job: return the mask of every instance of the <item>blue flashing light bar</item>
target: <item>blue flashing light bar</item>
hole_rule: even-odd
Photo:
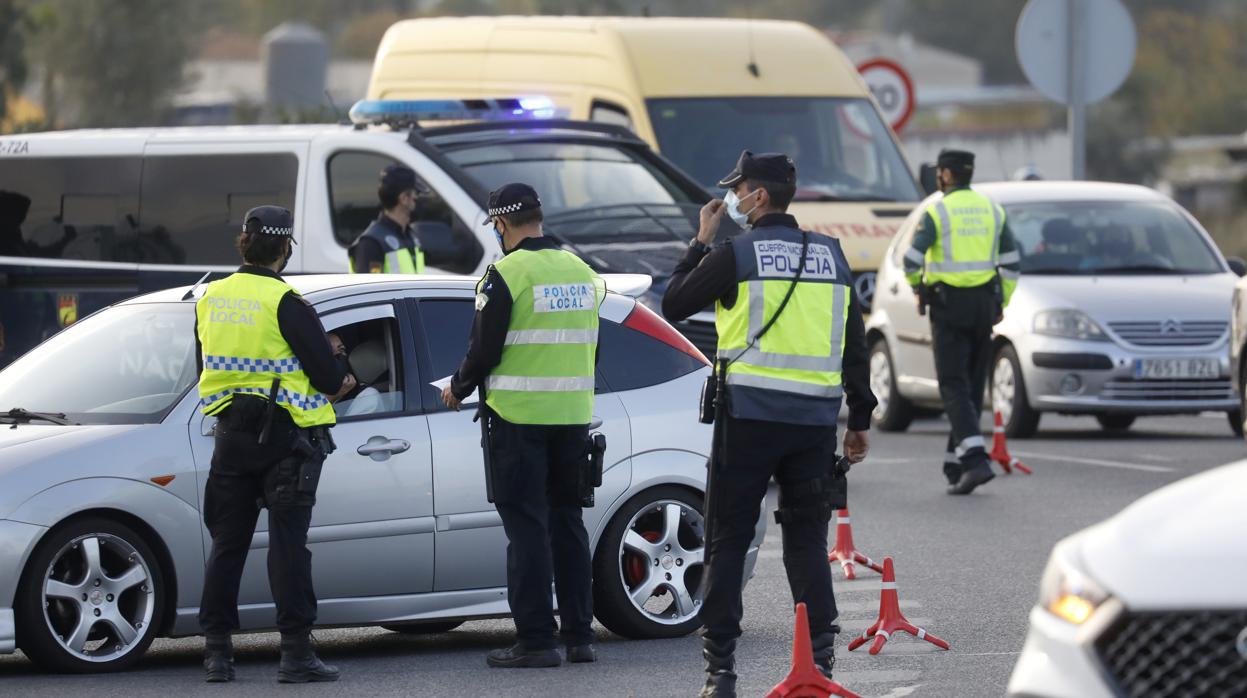
[[[383,124],[398,125],[411,125],[428,121],[507,121],[555,118],[566,115],[566,110],[557,109],[550,98],[542,96],[513,98],[416,100],[362,100],[353,105],[349,112],[350,121],[357,125]]]

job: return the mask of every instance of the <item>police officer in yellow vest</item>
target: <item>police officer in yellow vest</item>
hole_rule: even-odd
[[[588,426],[592,420],[601,280],[583,261],[542,234],[543,215],[537,193],[527,184],[512,183],[490,193],[487,213],[505,257],[489,268],[478,286],[475,317],[466,356],[442,395],[447,405],[455,409],[479,387],[485,388],[493,498],[507,536],[508,597],[518,637],[514,646],[489,652],[486,663],[494,667],[553,667],[563,661],[556,647],[561,639],[570,662],[593,662],[596,658],[592,628],[591,560],[588,535],[583,524],[579,484],[587,450]],[[555,627],[551,595],[551,582],[556,582],[561,628]]]
[[[378,217],[354,242],[348,250],[350,272],[355,273],[423,273],[425,264],[423,251],[412,229],[413,218],[418,208],[420,194],[428,191],[411,168],[401,165],[390,165],[381,173],[378,194],[382,209]]]
[[[726,410],[722,450],[716,445],[714,483],[706,506],[712,523],[702,611],[707,678],[702,697],[735,696],[734,649],[741,630],[744,559],[772,476],[780,485],[779,508],[775,515],[783,530],[783,557],[794,601],[807,604],[815,661],[827,676],[832,674],[837,615],[827,554],[828,523],[834,508],[844,506],[845,480],[836,470],[836,424],[843,397],[850,408],[843,453],[852,462],[862,461],[868,449],[867,431],[876,401],[870,390],[863,320],[848,265],[837,239],[803,231],[786,211],[796,192],[796,170],[789,156],[743,152],[734,170],[718,183],[728,194],[702,208],[699,233],[675,270],[663,299],[664,315],[677,322],[715,304],[719,367],[726,366]],[[724,212],[747,231],[711,249]]]
[[[316,312],[278,275],[290,257],[294,223],[289,211],[278,206],[261,206],[248,211],[236,243],[245,263],[231,276],[208,284],[196,306],[197,356],[201,370],[198,386],[203,414],[217,417],[214,449],[203,501],[203,519],[213,541],[205,573],[198,621],[206,637],[205,668],[208,682],[224,682],[234,679],[231,633],[239,628],[237,603],[240,581],[261,505],[268,507],[268,580],[276,606],[276,624],[281,633],[281,658],[278,675],[280,682],[335,681],[339,670],[320,661],[311,645],[310,630],[316,618],[317,604],[311,577],[311,556],[306,544],[314,500],[314,473],[306,465],[318,466],[333,446],[327,428],[336,422],[332,401],[355,387],[344,357],[335,357]]]
[[[943,150],[937,160],[937,178],[943,195],[928,207],[903,261],[908,280],[929,310],[938,384],[951,427],[943,464],[950,494],[965,495],[993,478],[985,442],[979,427],[987,372],[991,359],[991,327],[1000,320],[1019,279],[1020,257],[1002,207],[969,187],[974,171],[974,154],[959,150]]]

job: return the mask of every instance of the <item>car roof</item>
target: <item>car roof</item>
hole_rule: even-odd
[[[1007,182],[991,182],[972,185],[974,190],[989,196],[1003,205],[1059,201],[1116,201],[1173,203],[1169,198],[1152,189],[1140,185],[1104,182],[1072,181],[1011,181]]]
[[[366,292],[392,290],[434,289],[451,290],[472,290],[480,279],[469,276],[443,275],[373,274],[308,274],[283,277],[296,291],[311,301],[316,301],[319,294],[334,295],[338,291],[352,290]],[[121,304],[172,302],[181,302],[192,287],[188,285],[149,293],[125,301]],[[223,272],[215,275],[215,281],[230,274]]]

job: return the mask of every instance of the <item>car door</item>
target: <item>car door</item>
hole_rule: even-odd
[[[908,251],[925,206],[919,206],[903,223],[894,246],[884,261],[876,290],[876,302],[882,302],[886,308],[888,320],[893,326],[896,342],[890,348],[895,364],[898,384],[903,392],[911,397],[939,395],[936,383],[929,317],[918,313],[912,288],[906,280],[903,267],[903,255]]]
[[[475,405],[467,405],[460,412],[448,411],[440,402],[440,391],[428,383],[450,375],[456,370],[466,351],[474,310],[471,292],[448,292],[438,296],[419,299],[416,312],[428,359],[421,359],[421,366],[431,369],[423,377],[422,387],[433,447],[437,539],[435,591],[500,587],[506,585],[506,538],[496,509],[487,501],[479,422],[474,422]],[[595,429],[606,435],[612,460],[631,450],[628,417],[617,395],[599,393],[595,398],[594,420],[602,423]],[[585,520],[591,531],[596,518],[592,511],[586,511]]]

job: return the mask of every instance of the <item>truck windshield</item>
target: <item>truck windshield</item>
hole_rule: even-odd
[[[660,151],[708,189],[714,189],[719,179],[730,171],[742,150],[785,153],[794,159],[798,175],[796,201],[882,201],[915,202],[920,199],[918,190],[895,143],[869,100],[861,98],[767,97],[718,97],[710,98],[670,98],[646,100]]]

